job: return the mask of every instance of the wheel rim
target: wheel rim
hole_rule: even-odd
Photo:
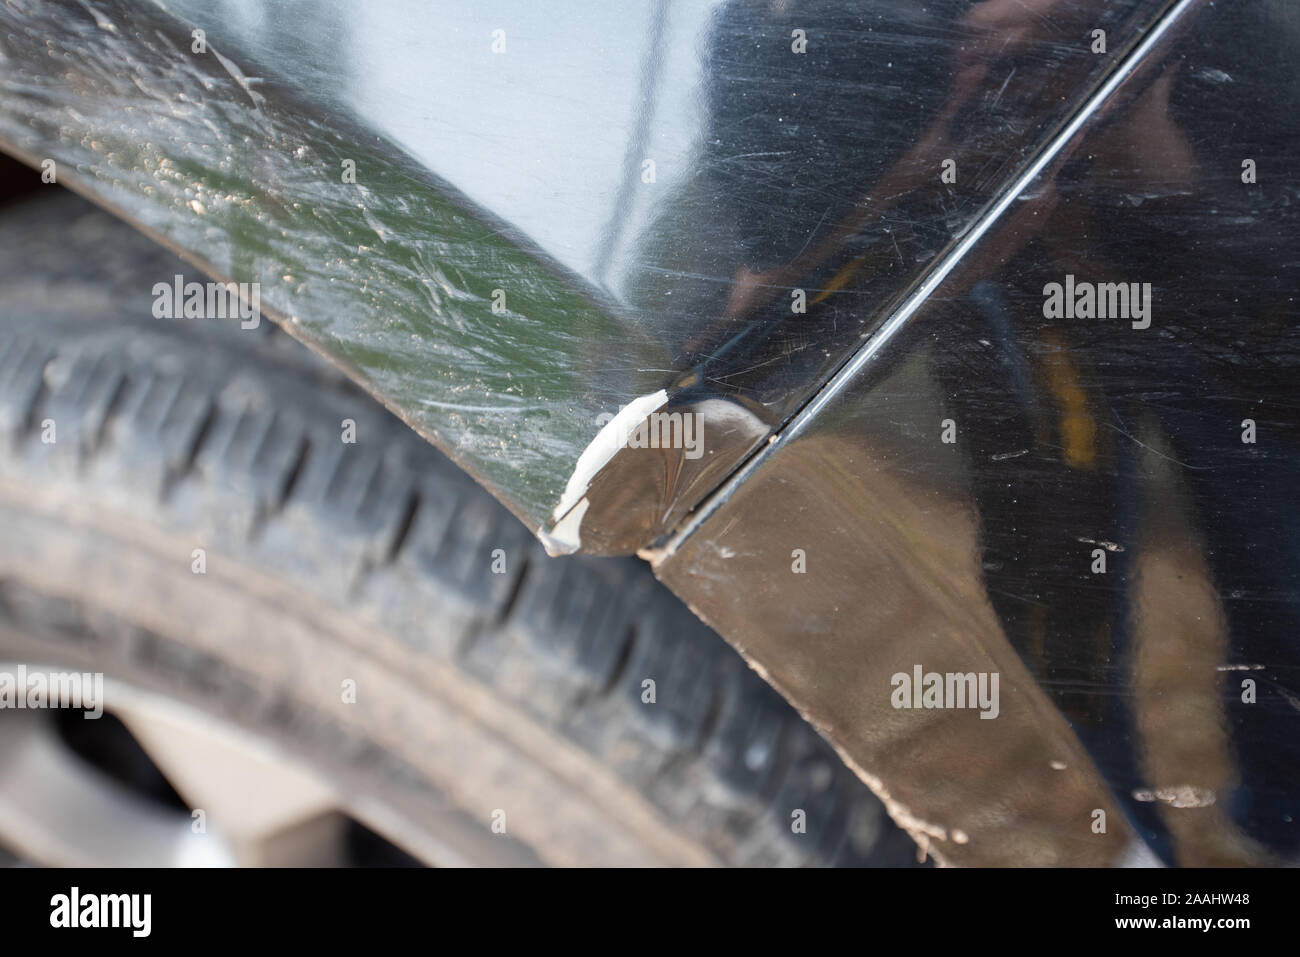
[[[103,697],[113,705],[104,713],[118,719],[186,807],[168,805],[93,765],[61,735],[56,710],[0,710],[0,841],[24,861],[53,866],[340,866],[357,864],[357,825],[393,848],[392,859],[378,862],[453,866],[513,862],[495,849],[503,842],[464,833],[465,825],[453,812],[417,830],[400,814],[371,799],[346,794],[323,775],[292,756],[278,742],[176,700],[106,677]],[[63,669],[27,665],[28,671]]]

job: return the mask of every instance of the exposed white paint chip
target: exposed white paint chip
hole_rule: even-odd
[[[631,434],[647,417],[667,403],[668,397],[665,389],[638,397],[621,409],[597,434],[578,459],[561,499],[552,512],[553,529],[538,533],[549,554],[568,554],[578,550],[581,544],[580,525],[588,505],[585,496],[593,479],[626,444]]]

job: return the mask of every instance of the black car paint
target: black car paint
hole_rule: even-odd
[[[131,218],[216,275],[261,282],[268,310],[297,335],[346,365],[372,392],[470,470],[557,550],[648,551],[664,578],[802,707],[938,855],[958,862],[1134,862],[1137,833],[1168,862],[1290,859],[1296,851],[1296,581],[1294,343],[1296,276],[1297,11],[1287,2],[948,2],[639,4],[546,10],[519,3],[371,4],[363,16],[344,3],[168,4],[12,1],[0,10],[4,84],[0,141],[32,164],[53,157],[70,185]],[[888,709],[889,648],[924,649],[962,669],[971,646],[1008,676],[1006,720],[904,725]],[[600,417],[662,388],[668,410],[701,414],[707,454],[693,461],[674,449],[622,449],[584,480],[576,540],[555,537],[576,465],[598,436]],[[1152,328],[1045,320],[1041,288],[1070,275],[1154,285]],[[1167,571],[1172,553],[1202,618],[1143,621],[1142,561]],[[1165,687],[1134,666],[1151,630],[1181,636],[1159,659],[1186,657],[1197,679]],[[1178,692],[1214,752],[1159,747],[1160,703]],[[906,593],[909,614],[876,620],[862,610]],[[1238,707],[1237,669],[1259,686],[1256,705]],[[1091,830],[1095,809],[1111,810],[1109,838]],[[1228,427],[1248,418],[1259,430],[1253,446]],[[807,553],[808,575],[791,579],[792,549]],[[1242,158],[1258,162],[1259,182],[1242,183]],[[357,161],[357,184],[338,178],[345,159]],[[191,49],[192,29],[204,29],[210,53]],[[1207,847],[1186,836],[1197,828],[1220,836]],[[1088,570],[1096,548],[1109,563],[1104,576]],[[959,441],[941,442],[942,420],[955,423]]]

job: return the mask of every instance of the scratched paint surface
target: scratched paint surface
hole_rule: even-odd
[[[659,574],[708,621],[738,644],[890,798],[898,819],[947,859],[975,863],[1112,864],[1131,860],[1135,834],[1165,862],[1196,866],[1293,863],[1300,851],[1300,518],[1294,499],[1300,478],[1300,184],[1292,168],[1300,149],[1300,9],[1288,2],[1190,5],[1146,59],[925,302],[755,460],[750,474],[723,491],[710,515],[659,556]],[[890,678],[921,665],[927,673],[1000,673],[1002,706],[995,721],[966,710],[899,708]]]
[[[467,204],[398,149],[356,126],[326,122],[311,108],[221,53],[215,34],[211,55],[193,55],[190,29],[149,4],[62,4],[17,0],[0,6],[0,46],[5,94],[0,111],[0,136],[34,162],[53,157],[60,179],[117,209],[222,277],[262,283],[262,305],[295,334],[343,362],[396,411],[476,474],[533,526],[561,491],[571,466],[567,450],[584,446],[598,406],[592,382],[577,378],[584,343],[612,339],[633,348],[612,313],[574,280],[506,236],[508,230],[466,210]],[[345,158],[360,170],[355,185],[340,182]],[[500,315],[491,309],[494,289],[509,290]]]
[[[580,4],[552,22],[521,4],[368,4],[364,25],[342,0],[303,6],[288,0],[152,3],[6,0],[0,7],[0,138],[33,161],[52,155],[74,185],[123,212],[224,276],[264,283],[264,303],[297,334],[346,363],[387,403],[471,470],[536,529],[548,526],[605,414],[659,390],[718,410],[708,453],[721,461],[692,485],[633,487],[651,505],[585,512],[605,526],[647,512],[627,529],[581,537],[622,551],[660,536],[776,428],[785,434],[660,565],[662,575],[765,670],[886,793],[894,814],[953,859],[1042,854],[1045,861],[1126,861],[1138,834],[1169,861],[1234,864],[1295,854],[1296,662],[1283,640],[1296,632],[1294,325],[1297,192],[1281,171],[1297,156],[1294,3],[1201,4],[1195,22],[1077,139],[893,336],[875,336],[1172,3],[1045,0],[772,4]],[[970,654],[1014,679],[1002,712],[1015,721],[916,727],[872,697],[875,680],[925,654],[928,666],[972,667]],[[1130,332],[1043,314],[1043,285],[1070,277],[1152,283],[1151,327]],[[1093,842],[1087,819],[1093,797],[1117,819],[1110,842]],[[880,349],[831,395],[824,384],[877,341]],[[1264,160],[1258,191],[1240,192],[1242,154]],[[799,546],[815,571],[791,591],[789,552]],[[1020,767],[991,761],[1017,741],[1036,742]],[[188,44],[202,23],[213,52],[198,57]],[[358,183],[339,182],[341,160],[356,160]],[[1259,685],[1252,708],[1240,698],[1245,680]],[[950,419],[957,441],[932,441]],[[1267,439],[1244,443],[1247,419]]]
[[[10,0],[0,6],[1,138],[32,160],[55,158],[71,184],[136,220],[223,277],[261,282],[263,306],[296,333],[347,364],[381,399],[475,474],[535,529],[550,526],[576,463],[598,433],[600,417],[662,388],[704,410],[708,467],[686,481],[647,480],[648,503],[588,508],[581,546],[625,552],[658,538],[842,364],[1169,4],[1155,0],[1100,4],[1066,0],[841,3],[581,3],[546,13],[517,2],[424,4],[387,0],[358,13],[346,2],[143,0]],[[340,182],[342,160],[356,161],[357,183]],[[191,30],[203,28],[208,52],[194,53]]]

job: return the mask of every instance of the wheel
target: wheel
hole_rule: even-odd
[[[221,320],[154,320],[151,287],[189,269],[128,226],[68,194],[51,194],[6,208],[0,221],[0,667],[103,672],[106,719],[49,711],[0,711],[0,841],[20,857],[55,863],[364,863],[366,848],[431,864],[909,864],[916,851],[863,785],[785,702],[633,559],[548,558],[523,526],[450,462],[326,364],[266,321],[251,331]]]

